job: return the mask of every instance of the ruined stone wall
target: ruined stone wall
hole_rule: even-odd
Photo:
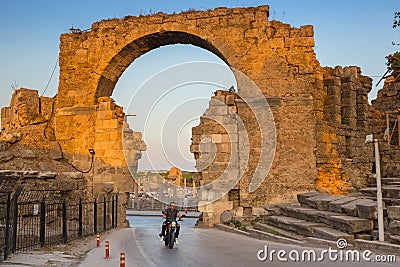
[[[378,91],[378,95],[376,99],[372,101],[373,112],[370,113],[371,120],[373,119],[372,129],[375,137],[381,140],[380,145],[382,177],[400,177],[400,146],[398,141],[400,133],[399,129],[400,117],[400,82],[395,82],[393,77],[389,76],[385,81],[383,88]],[[386,112],[395,112],[388,114],[389,122],[389,132],[392,136],[389,145],[387,135],[385,139],[385,131],[387,127]]]
[[[59,120],[55,122],[54,98],[39,97],[36,90],[20,89],[14,93],[9,107],[2,108],[2,129],[0,137],[0,170],[28,170],[55,173],[54,180],[39,175],[37,185],[40,190],[60,190],[67,199],[75,200],[81,198],[89,200],[104,194],[123,193],[119,199],[120,207],[119,225],[123,225],[125,221],[125,207],[129,198],[127,194],[133,191],[134,182],[132,176],[137,170],[137,163],[141,156],[141,151],[146,149],[140,133],[132,131],[124,119],[124,114],[121,107],[115,104],[112,98],[106,97],[100,99],[98,105],[74,109],[64,110],[58,114]],[[88,151],[83,155],[77,152],[65,151],[53,132],[69,131],[63,127],[78,127],[82,132],[95,130],[95,141],[92,147],[93,140],[80,140],[78,144],[75,139],[63,133],[60,135],[76,146],[87,146],[95,150],[94,161]],[[73,118],[75,125],[60,125],[60,118]],[[86,120],[88,115],[96,118],[94,123]],[[72,170],[72,177],[79,175],[79,180],[67,178]],[[24,183],[24,187],[30,187],[32,183]],[[124,138],[125,146],[121,145]]]
[[[53,114],[53,107],[54,101],[52,98],[40,96],[38,95],[38,91],[24,88],[22,88],[17,90],[13,93],[9,107],[3,107],[1,110],[1,131],[11,131],[25,126],[32,125],[37,125],[43,123],[48,122]]]
[[[394,82],[394,78],[390,75],[385,81],[383,88],[378,91],[377,97],[376,99],[371,101],[372,103],[373,108],[382,112],[391,111],[396,109],[399,108],[400,104],[400,82]]]
[[[318,121],[317,132],[317,159],[318,177],[315,185],[322,191],[337,194],[344,194],[352,190],[365,186],[367,181],[366,176],[370,173],[372,168],[373,154],[372,145],[365,145],[365,136],[371,133],[368,116],[369,112],[368,98],[367,94],[372,89],[372,80],[368,77],[361,75],[361,70],[357,67],[324,68],[324,117]]]
[[[256,213],[268,203],[287,202],[292,200],[292,196],[300,192],[315,190],[337,194],[344,194],[367,185],[367,175],[372,171],[373,152],[372,145],[365,145],[365,137],[372,132],[367,93],[372,89],[372,79],[362,75],[358,67],[320,68],[324,80],[307,80],[312,82],[302,95],[294,92],[293,95],[280,94],[266,98],[274,116],[277,134],[277,149],[271,170],[265,180],[255,192],[249,193],[249,184],[255,173],[260,156],[261,142],[260,130],[253,109],[236,94],[218,90],[210,101],[209,106],[200,121],[200,125],[193,128],[192,148],[197,162],[196,166],[202,173],[202,182],[207,184],[221,176],[231,159],[229,153],[238,153],[239,165],[245,168],[243,176],[237,186],[230,191],[228,195],[217,203],[216,207],[234,210],[236,216],[242,216],[247,209]],[[249,160],[243,165],[241,161],[244,135],[249,138]],[[233,146],[226,131],[226,127],[236,128],[238,138],[233,138],[236,146]],[[232,125],[222,125],[231,119],[230,114],[237,114],[244,124],[244,128],[238,127],[237,120],[231,121]],[[212,156],[215,151],[215,158],[207,168],[201,167],[208,157]],[[208,213],[216,212],[216,208],[207,207]],[[238,168],[230,172],[232,176],[237,176]],[[201,144],[205,138],[209,138],[209,144]],[[247,93],[245,89],[239,88],[239,92]],[[210,116],[218,119],[211,121]],[[214,214],[213,221],[218,220]],[[301,85],[302,81],[293,80],[297,82]],[[212,220],[206,217],[202,220]]]

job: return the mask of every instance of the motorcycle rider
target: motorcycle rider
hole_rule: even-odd
[[[170,207],[163,211],[162,212],[163,215],[162,215],[166,220],[163,222],[162,227],[162,232],[158,235],[161,237],[161,241],[163,241],[164,240],[167,223],[167,222],[175,220],[176,220],[177,216],[181,222],[182,220],[181,215],[179,211],[176,207],[176,205],[174,202],[170,202]],[[175,243],[178,244],[178,239],[180,228],[180,226],[177,222],[177,227],[175,235]]]

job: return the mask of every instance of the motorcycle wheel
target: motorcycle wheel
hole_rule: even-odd
[[[170,249],[172,249],[174,245],[175,241],[175,232],[171,232],[169,236],[170,237],[169,248]]]
[[[167,233],[164,238],[165,246],[168,246],[169,244],[169,233]]]

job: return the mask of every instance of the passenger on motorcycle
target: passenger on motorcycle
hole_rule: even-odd
[[[163,215],[162,215],[166,220],[163,222],[162,227],[162,232],[158,235],[161,237],[161,241],[163,241],[164,240],[167,223],[167,222],[176,220],[177,216],[181,222],[182,220],[181,215],[179,211],[176,207],[176,203],[172,202],[170,204],[170,207],[163,211],[162,212]],[[178,238],[180,230],[180,226],[177,222],[177,227],[175,237],[175,243],[178,244]]]

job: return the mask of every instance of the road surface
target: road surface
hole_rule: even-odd
[[[296,253],[291,251],[298,251],[300,255],[305,248],[297,246],[278,243],[250,238],[241,235],[229,233],[215,229],[202,229],[194,228],[195,219],[187,218],[181,225],[181,234],[179,240],[179,245],[171,249],[166,248],[159,239],[158,234],[163,219],[155,217],[143,217],[129,216],[132,228],[122,229],[114,232],[107,238],[110,243],[110,259],[105,259],[104,241],[100,248],[92,249],[79,266],[83,267],[96,266],[119,266],[119,252],[126,252],[126,266],[205,266],[215,267],[228,266],[295,266],[319,266],[323,265],[327,267],[348,266],[399,266],[399,258],[396,262],[381,264],[374,262],[342,262],[329,260],[327,253],[324,262],[295,262],[288,257],[289,252],[295,259]],[[269,252],[273,249],[277,251],[281,249],[287,251],[286,258],[289,262],[279,262],[275,253],[273,262],[268,258],[264,261],[260,261],[257,256],[258,252],[264,249],[267,244]],[[316,249],[317,256],[322,251]],[[262,253],[258,255],[262,258],[266,255]]]

